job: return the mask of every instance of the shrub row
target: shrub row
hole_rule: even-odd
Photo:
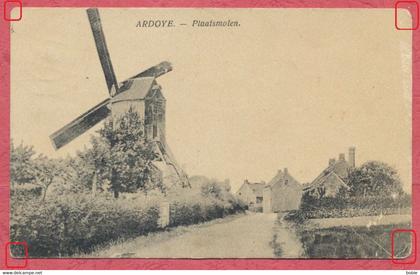
[[[371,208],[348,208],[346,209],[327,209],[305,210],[294,210],[288,213],[285,218],[286,220],[293,221],[300,223],[306,219],[327,218],[355,217],[360,216],[374,216],[382,214],[384,215],[399,214],[411,214],[411,208],[399,208],[401,209],[393,208],[385,208],[381,209]]]
[[[17,185],[16,183],[14,188],[11,188],[11,195],[20,200],[32,199],[40,197],[42,194],[42,187],[38,185],[31,184]]]
[[[47,200],[43,202],[36,200],[28,200],[23,203],[19,201],[12,201],[10,235],[12,241],[27,241],[30,257],[64,257],[82,253],[89,253],[96,247],[116,240],[139,236],[158,230],[159,206],[159,200],[149,201],[142,199],[115,199],[108,197],[91,197],[90,195],[74,194]],[[170,226],[193,224],[223,217],[243,210],[243,205],[236,201],[223,201],[212,198],[201,198],[170,201]]]
[[[239,201],[233,200],[225,202],[211,198],[203,198],[200,200],[193,200],[189,199],[185,200],[177,200],[172,202],[170,206],[170,226],[189,225],[203,222],[218,218],[222,218],[229,215],[240,212],[244,211],[245,206],[240,203]]]
[[[66,256],[81,252],[85,253],[90,251],[97,245],[121,238],[130,237],[144,234],[157,229],[158,209],[156,205],[146,205],[142,206],[130,205],[106,198],[93,198],[89,196],[80,194],[76,196],[59,198],[46,201],[47,202],[32,201],[22,204],[16,203],[12,204],[11,227],[11,240],[28,242],[29,256],[37,257]]]
[[[361,209],[367,209],[395,208],[406,208],[411,207],[412,200],[411,199],[411,195],[407,194],[403,194],[394,198],[387,196],[371,196],[365,197],[361,196],[355,197],[348,197],[344,198],[340,197],[325,197],[321,199],[311,198],[306,197],[302,199],[301,208],[306,210],[321,209],[344,209],[348,208]]]
[[[300,223],[307,219],[322,218],[354,217],[357,216],[371,216],[383,214],[383,215],[398,214],[411,214],[411,196],[407,194],[404,194],[396,198],[388,197],[381,197],[377,196],[373,197],[349,197],[345,198],[335,197],[336,198],[327,197],[320,199],[307,200],[302,202],[300,209],[289,212],[284,219]]]

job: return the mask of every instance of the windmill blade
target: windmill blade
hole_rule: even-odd
[[[164,61],[132,77],[119,84],[120,88],[118,92],[122,92],[126,90],[124,87],[130,86],[130,81],[135,78],[148,77],[152,77],[156,78],[168,72],[172,71],[172,66],[170,62]],[[111,94],[111,96],[113,96],[118,93],[114,93],[116,94]]]
[[[110,110],[108,106],[110,99],[107,99],[102,102],[89,110],[57,131],[50,135],[50,138],[56,150],[62,147],[77,137],[91,128],[99,122],[104,119],[110,114]]]
[[[110,94],[113,87],[116,89],[115,93],[118,93],[118,83],[114,71],[111,61],[106,42],[100,18],[99,12],[97,8],[91,8],[87,10],[87,12],[91,28],[94,38],[98,54],[102,68],[104,73],[107,86],[108,90]]]
[[[166,61],[164,61],[132,77],[130,78],[149,77],[154,77],[156,78],[173,70],[172,65],[170,62]]]

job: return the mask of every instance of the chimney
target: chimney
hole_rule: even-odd
[[[336,161],[335,158],[330,158],[329,161],[329,166],[333,166],[334,165]]]
[[[349,153],[348,160],[350,167],[354,168],[355,166],[355,149],[357,148],[353,147],[350,147],[349,149]]]
[[[339,156],[339,161],[345,161],[345,154],[344,153],[340,153]]]
[[[288,168],[284,168],[284,174],[285,176],[288,175]]]

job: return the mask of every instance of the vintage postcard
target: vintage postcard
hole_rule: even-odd
[[[391,8],[362,9],[354,8],[257,8],[69,7],[65,8],[27,7],[20,21],[10,22],[10,146],[9,185],[10,216],[8,228],[11,258],[50,259],[276,259],[307,261],[311,259],[347,259],[397,261],[416,261],[416,238],[413,221],[413,31],[400,31],[393,23],[396,15],[400,26],[411,26],[413,18],[407,10],[396,12]]]

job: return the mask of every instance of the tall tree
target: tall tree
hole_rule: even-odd
[[[355,196],[388,196],[394,194],[402,194],[403,192],[400,179],[396,169],[383,162],[377,161],[369,161],[358,167],[351,170],[348,177],[348,184],[350,188],[350,195]]]
[[[34,183],[42,187],[43,188],[43,192],[41,200],[43,201],[45,200],[48,189],[55,180],[65,180],[68,175],[66,169],[61,160],[51,159],[45,156],[41,155],[34,159],[35,170],[34,175]]]
[[[22,184],[31,182],[34,178],[34,168],[33,157],[35,153],[33,146],[28,146],[21,143],[16,147],[14,146],[13,139],[11,143],[10,162],[10,175],[12,186],[16,183],[18,184]]]
[[[104,127],[99,132],[101,137],[105,138],[110,145],[110,149],[109,164],[111,168],[111,189],[114,193],[114,197],[118,198],[120,192],[134,192],[139,190],[145,192],[156,188],[163,189],[163,185],[152,162],[157,158],[154,148],[154,144],[146,140],[144,125],[144,121],[134,109],[130,108],[127,113],[114,121],[112,117],[105,123]]]
[[[102,188],[103,182],[109,179],[110,175],[110,145],[104,137],[91,136],[91,148],[85,148],[85,150],[77,152],[77,158],[73,164],[76,168],[78,177],[83,183],[85,189],[87,188],[91,190],[91,191],[94,196],[98,188]]]

